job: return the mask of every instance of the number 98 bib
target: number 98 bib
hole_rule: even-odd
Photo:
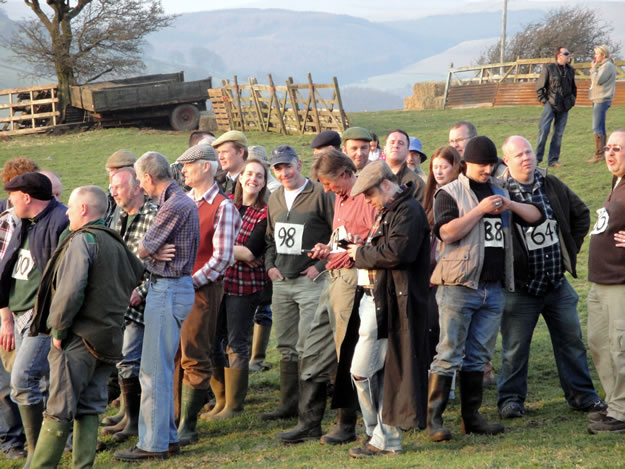
[[[304,225],[300,224],[286,223],[279,222],[275,224],[274,236],[276,245],[276,249],[279,254],[296,255],[302,255],[302,242],[304,229]]]

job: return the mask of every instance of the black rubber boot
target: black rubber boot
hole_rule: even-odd
[[[446,376],[432,373],[429,377],[427,420],[427,425],[426,429],[429,440],[436,442],[451,440],[451,432],[443,426],[443,413],[447,405],[453,376]]]
[[[280,361],[280,405],[275,411],[261,415],[263,420],[273,420],[290,418],[298,416],[298,403],[299,399],[298,386],[299,381],[298,370],[298,361]]]
[[[320,442],[323,444],[336,445],[342,444],[356,440],[356,432],[355,430],[357,418],[357,410],[354,408],[339,408],[337,423],[331,430],[320,438]]]
[[[475,433],[475,434],[494,435],[504,432],[504,427],[499,424],[489,422],[478,412],[482,404],[483,392],[483,371],[462,372],[462,370],[459,374],[460,378],[461,410],[462,419],[461,428],[462,432],[466,434]]]
[[[327,394],[327,382],[300,381],[300,392],[299,415],[298,422],[295,428],[289,431],[278,433],[277,438],[285,443],[300,443],[309,440],[316,440],[322,435],[321,422],[323,418],[325,410]]]
[[[129,437],[138,435],[138,425],[141,395],[141,389],[140,382],[138,377],[131,377],[133,378],[121,379],[120,382],[120,386],[125,404],[126,408],[126,424],[123,429],[114,434],[113,437],[116,441],[121,442],[126,441]]]

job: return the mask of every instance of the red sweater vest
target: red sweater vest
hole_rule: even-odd
[[[204,201],[198,208],[200,223],[200,241],[196,261],[193,268],[194,273],[203,267],[209,260],[213,253],[213,240],[215,221],[215,216],[218,208],[226,197],[219,192],[215,197],[212,203]]]

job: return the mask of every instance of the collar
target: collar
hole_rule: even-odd
[[[173,180],[172,180],[163,191],[160,195],[158,199],[157,204],[159,207],[163,205],[165,201],[166,201],[176,192],[177,192],[176,188],[180,189],[177,183]]]
[[[189,197],[197,203],[199,200],[203,200],[209,203],[212,203],[219,192],[219,187],[215,181],[214,184],[199,198],[201,199],[196,199],[195,192],[193,189],[188,192]]]

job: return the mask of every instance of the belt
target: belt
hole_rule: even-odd
[[[157,280],[159,279],[166,278],[163,276],[158,274],[152,273],[154,272],[149,272],[148,280],[152,283],[157,283]]]

